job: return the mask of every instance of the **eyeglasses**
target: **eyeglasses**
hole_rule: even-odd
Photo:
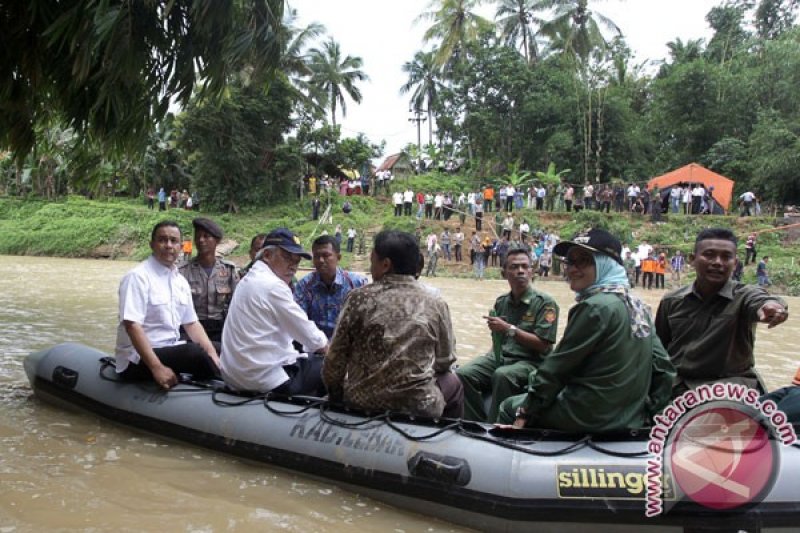
[[[300,255],[290,253],[282,248],[279,248],[279,253],[285,261],[286,261],[290,264],[294,264],[299,263],[302,259]]]
[[[572,259],[566,258],[567,257],[562,258],[562,262],[565,267],[585,268],[593,263],[593,258],[590,256],[586,256],[582,255]]]

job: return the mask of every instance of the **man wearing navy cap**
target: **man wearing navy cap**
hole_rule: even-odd
[[[240,278],[235,265],[216,256],[217,245],[223,236],[222,228],[212,220],[204,217],[197,217],[192,222],[194,229],[194,242],[198,255],[179,267],[179,271],[187,280],[191,288],[193,304],[199,320],[211,340],[221,342],[222,330],[233,292]]]
[[[264,392],[272,391],[289,395],[324,395],[325,391],[321,378],[322,356],[316,354],[327,350],[328,338],[307,316],[305,312],[294,300],[290,283],[302,258],[311,259],[311,255],[302,249],[299,239],[288,229],[280,228],[269,233],[265,238],[262,256],[239,283],[232,299],[222,338],[222,375],[227,384],[236,390]],[[308,354],[298,352],[292,345],[293,340],[299,342]]]

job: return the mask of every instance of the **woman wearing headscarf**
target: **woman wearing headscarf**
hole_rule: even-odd
[[[501,404],[498,422],[519,427],[547,428],[570,432],[599,432],[646,427],[652,417],[669,402],[675,370],[653,327],[650,310],[637,298],[631,294],[628,279],[620,257],[622,244],[605,230],[595,229],[555,246],[554,254],[563,258],[570,287],[576,294],[577,304],[570,309],[567,326],[561,341],[547,357],[537,371],[530,375],[529,393],[509,398]]]

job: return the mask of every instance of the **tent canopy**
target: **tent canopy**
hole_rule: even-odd
[[[662,191],[678,184],[692,184],[701,183],[707,190],[713,187],[713,196],[718,205],[722,207],[726,212],[729,209],[732,197],[734,184],[735,182],[696,163],[692,163],[685,166],[649,180],[647,184],[648,190],[652,190],[657,185]]]

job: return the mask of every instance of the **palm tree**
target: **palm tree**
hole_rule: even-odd
[[[483,31],[491,29],[492,25],[488,20],[474,13],[473,10],[481,4],[484,0],[432,0],[429,9],[418,17],[417,21],[426,20],[434,22],[426,31],[423,37],[424,41],[439,40],[439,47],[435,54],[434,64],[437,68],[441,68],[455,58],[460,57],[467,43],[476,41],[479,36]]]
[[[370,78],[361,69],[363,62],[361,58],[348,55],[343,59],[339,44],[331,38],[323,44],[321,49],[316,48],[310,51],[311,58],[310,67],[312,71],[311,83],[326,93],[331,112],[332,125],[336,127],[336,113],[337,105],[341,105],[342,117],[346,116],[345,92],[355,103],[360,103],[362,98],[361,92],[356,85],[356,81],[365,81]]]
[[[314,22],[304,27],[297,26],[297,12],[294,8],[286,12],[282,26],[283,51],[280,61],[281,74],[285,75],[294,91],[297,99],[303,105],[315,116],[323,116],[327,105],[327,94],[309,81],[314,73],[311,68],[312,59],[309,46],[310,42],[327,33],[324,25]]]
[[[535,61],[538,56],[535,34],[531,25],[532,23],[541,24],[542,20],[534,16],[534,12],[541,9],[539,0],[500,0],[496,13],[495,18],[500,28],[501,36],[507,44],[516,47],[520,41],[523,55],[528,63]]]
[[[429,145],[432,145],[432,110],[437,101],[438,91],[441,84],[437,77],[433,53],[420,51],[415,54],[413,61],[406,62],[401,68],[408,76],[408,80],[400,89],[401,94],[411,93],[410,104],[414,110],[427,109],[429,130]]]
[[[536,5],[541,9],[554,9],[554,15],[552,19],[541,24],[540,33],[549,37],[563,42],[563,52],[573,55],[585,62],[593,50],[607,47],[607,43],[601,30],[601,26],[621,36],[621,30],[612,20],[597,12],[590,10],[588,6],[588,0],[539,0]]]

